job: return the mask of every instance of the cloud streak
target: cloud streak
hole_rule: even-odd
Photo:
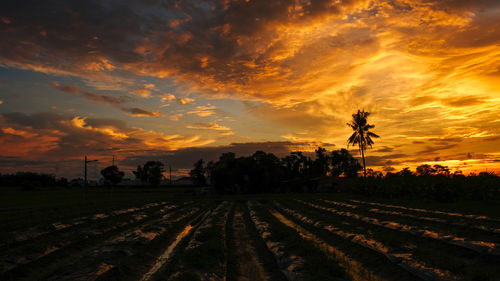
[[[209,130],[224,131],[230,131],[231,129],[231,128],[214,123],[209,124],[205,123],[197,123],[195,124],[186,126],[186,128],[193,129]]]
[[[121,110],[128,113],[133,116],[142,117],[155,117],[160,116],[160,113],[157,111],[150,112],[139,108],[126,108],[122,107]]]
[[[63,86],[56,82],[52,82],[51,85],[55,88],[62,92],[67,93],[79,95],[84,98],[88,100],[100,103],[109,104],[118,107],[122,111],[132,116],[139,117],[156,117],[161,115],[158,111],[148,111],[137,107],[129,108],[120,106],[124,103],[132,101],[131,99],[123,96],[119,97],[115,97],[97,94],[91,92],[83,91],[77,86]]]

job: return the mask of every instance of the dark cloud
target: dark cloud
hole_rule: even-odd
[[[87,124],[93,127],[105,127],[109,126],[121,129],[126,129],[127,127],[126,122],[122,120],[115,119],[109,118],[88,118],[85,120]]]
[[[60,177],[66,177],[70,178],[83,177],[82,160],[62,160],[58,161],[42,160],[30,160],[23,157],[6,157],[0,156],[0,168],[3,173],[30,172],[46,173],[53,174]],[[98,178],[99,176],[100,166],[94,163],[88,166],[88,174],[89,178]]]
[[[386,172],[392,172],[397,170],[393,167],[391,166],[390,166],[385,166],[381,169]]]
[[[367,166],[381,166],[394,165],[398,165],[404,159],[409,156],[406,154],[388,154],[390,155],[376,156],[365,156],[365,158]]]
[[[160,115],[158,111],[150,111],[136,107],[130,108],[119,106],[124,103],[131,101],[131,99],[123,96],[119,97],[115,97],[103,95],[85,91],[82,91],[79,87],[75,86],[63,86],[56,82],[52,82],[51,85],[55,88],[63,92],[67,93],[76,94],[81,96],[85,99],[101,103],[109,104],[118,107],[122,111],[133,116],[140,117],[156,117]]]
[[[110,104],[114,105],[118,105],[130,100],[130,99],[124,97],[120,97],[118,98],[109,96],[94,94],[96,93],[87,92],[85,92],[81,95],[85,98],[89,100],[97,102]]]
[[[418,97],[417,97],[410,99],[409,104],[411,106],[417,106],[427,104],[433,102],[437,100],[437,98],[433,96],[420,96]]]
[[[446,137],[442,138],[431,138],[428,140],[434,144],[439,145],[445,147],[452,143],[458,143],[463,141],[463,139],[454,137]]]
[[[51,86],[52,86],[62,92],[74,94],[79,94],[80,92],[80,91],[79,87],[75,86],[67,85],[65,86],[61,85],[57,82],[51,82]]]
[[[374,152],[392,152],[394,149],[390,147],[385,147],[378,149],[374,150]]]
[[[442,103],[448,105],[455,107],[460,107],[478,105],[476,104],[484,103],[484,100],[480,98],[472,96],[467,96],[469,97],[449,98],[451,99],[442,100]]]
[[[434,96],[422,96],[416,97],[411,99],[409,105],[412,106],[417,106],[426,104],[434,102],[439,102],[444,105],[455,107],[460,107],[471,106],[479,104],[484,103],[484,99],[474,96],[455,97],[443,99],[440,99]]]
[[[143,117],[156,117],[160,115],[158,111],[151,112],[140,108],[126,108],[122,107],[121,110],[132,115],[132,116]]]
[[[114,105],[119,105],[125,102],[131,101],[131,99],[123,96],[119,97],[115,97],[98,94],[86,91],[82,91],[78,86],[70,85],[61,85],[57,82],[52,82],[51,85],[55,88],[62,92],[81,95],[85,99],[101,103],[109,104]]]
[[[497,136],[493,136],[484,138],[484,141],[500,141],[500,135],[495,135]]]
[[[441,143],[446,142],[444,143],[451,142],[460,142],[464,140],[462,138],[454,137],[445,137],[443,138],[429,138],[429,141],[434,142]]]
[[[500,44],[500,23],[498,20],[498,11],[499,1],[492,0],[480,10],[476,10],[476,16],[473,18],[469,28],[464,29],[457,32],[450,33],[447,41],[447,45],[455,46],[464,48],[479,47],[491,45]],[[466,1],[473,3],[477,1]]]
[[[48,113],[37,113],[32,115],[16,112],[10,113],[2,113],[0,116],[6,121],[6,124],[12,124],[19,125],[27,127],[31,127],[35,129],[56,129],[60,128],[61,124],[62,116],[59,114],[47,112]]]
[[[437,152],[449,149],[457,146],[459,144],[454,143],[452,144],[448,144],[444,143],[436,146],[427,146],[426,149],[422,150],[417,153],[422,154],[433,154]]]

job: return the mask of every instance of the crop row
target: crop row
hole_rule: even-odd
[[[315,199],[293,200],[279,199],[272,201],[205,201],[151,204],[133,208],[122,208],[95,215],[87,215],[51,224],[50,232],[33,235],[10,244],[0,255],[0,280],[130,280],[151,281],[160,280],[179,281],[184,280],[203,281],[208,280],[221,281],[247,280],[308,281],[315,280],[418,281],[492,280],[500,274],[497,237],[495,220],[477,216],[451,215],[393,205],[374,205],[366,201],[346,201]],[[460,224],[466,220],[475,221],[489,228],[475,229],[479,234],[468,233],[475,227]]]
[[[141,226],[154,224],[164,216],[176,209],[185,206],[165,205],[158,208],[150,208],[140,211],[118,216],[110,220],[103,220],[88,224],[76,226],[31,240],[27,243],[22,244],[8,249],[2,252],[2,272],[0,276],[7,279],[32,278],[32,276],[37,276],[50,269],[56,269],[61,263],[61,257],[65,260],[67,256],[74,253],[78,253],[106,240],[129,230],[140,228]]]
[[[178,250],[172,261],[167,264],[156,274],[151,274],[151,280],[212,280],[217,281],[226,280],[226,252],[227,252],[225,232],[226,223],[231,205],[227,202],[223,202],[216,207],[212,212],[197,225],[193,227],[191,235],[186,236],[186,240]],[[145,281],[150,279],[149,277],[141,279]]]
[[[500,256],[500,244],[493,242],[498,240],[498,237],[493,236],[479,236],[486,239],[488,240],[472,240],[457,235],[461,232],[453,231],[453,225],[443,225],[439,226],[419,223],[415,220],[402,217],[396,220],[397,216],[388,215],[383,213],[375,212],[364,212],[360,210],[354,213],[350,210],[344,210],[332,208],[328,205],[333,201],[326,201],[327,205],[308,202],[303,202],[312,207],[322,209],[340,216],[348,217],[363,221],[374,225],[409,233],[413,235],[434,239],[469,249],[481,253]]]
[[[495,223],[491,220],[487,221],[478,218],[487,218],[474,215],[464,215],[458,219],[454,216],[445,217],[444,212],[440,211],[437,216],[434,212],[424,212],[422,208],[420,213],[412,211],[404,211],[404,209],[395,210],[388,207],[383,207],[379,206],[378,208],[368,207],[364,204],[350,204],[343,202],[328,200],[320,200],[334,205],[340,210],[348,210],[357,209],[356,213],[367,215],[378,215],[379,218],[395,220],[395,221],[414,224],[420,227],[424,227],[430,231],[435,230],[446,231],[448,235],[459,236],[464,236],[470,239],[478,239],[493,242],[500,242],[500,228],[498,228],[499,222]],[[378,205],[391,206],[377,203],[371,203],[368,205],[376,204]],[[450,213],[457,215],[459,213]]]
[[[159,208],[168,204],[166,202],[157,202],[153,203],[149,203],[140,207],[134,207],[109,211],[109,212],[88,215],[76,218],[72,218],[61,221],[57,221],[24,229],[20,229],[5,233],[4,245],[0,245],[3,248],[9,248],[17,245],[23,242],[46,235],[52,235],[57,231],[61,231],[70,228],[87,224],[91,224],[109,219],[113,219],[116,217],[123,215],[131,214],[146,210],[153,208]]]
[[[283,201],[276,206],[287,208],[291,216],[295,216],[296,220],[314,227],[323,233],[327,231],[336,237],[340,237],[347,241],[351,242],[351,246],[346,246],[347,252],[353,249],[352,244],[358,244],[379,253],[379,257],[390,261],[400,267],[405,267],[421,279],[430,278],[436,278],[444,280],[458,279],[463,280],[490,280],[492,276],[497,276],[499,270],[497,266],[499,261],[497,257],[486,252],[477,251],[445,241],[408,232],[403,229],[389,227],[385,225],[394,225],[384,221],[374,221],[371,217],[367,218],[360,214],[338,211],[329,207],[327,203],[303,201],[292,202],[288,201]],[[384,272],[380,266],[376,266],[378,273]],[[358,259],[362,261],[368,255],[361,255]],[[365,263],[365,268],[370,268],[370,265]],[[341,241],[335,245],[343,245]],[[332,237],[328,239],[336,240]]]
[[[411,254],[405,252],[399,249],[389,247],[378,241],[368,239],[365,235],[348,232],[336,226],[325,224],[321,222],[303,215],[299,212],[282,206],[278,203],[275,203],[278,209],[283,212],[288,214],[297,220],[305,224],[312,226],[318,230],[325,230],[345,240],[381,254],[391,262],[399,266],[410,273],[424,280],[457,280],[450,273],[442,270],[427,267],[411,258]],[[342,253],[345,255],[349,255],[349,253]]]

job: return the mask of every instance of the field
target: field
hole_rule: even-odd
[[[112,189],[24,191],[5,189],[0,192],[0,280],[262,280],[500,280],[500,205],[496,202],[429,203],[419,201],[379,199],[342,194],[283,194],[252,196],[233,196],[201,195],[194,189]]]

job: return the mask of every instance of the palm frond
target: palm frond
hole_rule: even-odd
[[[367,118],[371,113],[366,111],[364,110],[359,110],[354,114],[352,114],[352,121],[346,124],[355,132],[351,135],[348,140],[348,145],[357,145],[361,153],[364,150],[368,147],[371,148],[374,143],[372,138],[379,138],[378,135],[369,130],[372,129],[376,126],[371,124],[367,123]]]

